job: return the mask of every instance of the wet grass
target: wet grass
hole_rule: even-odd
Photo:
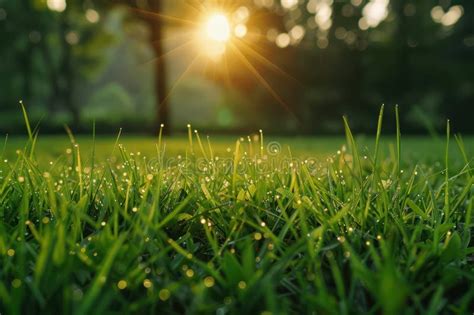
[[[468,313],[474,308],[473,244],[471,238],[474,196],[472,166],[472,140],[447,134],[444,140],[405,139],[398,134],[390,138],[381,136],[382,114],[375,139],[354,137],[346,123],[346,138],[302,139],[267,139],[260,133],[230,142],[228,137],[205,138],[189,129],[189,134],[176,138],[91,137],[87,139],[42,137],[28,127],[28,139],[11,138],[7,141],[0,164],[0,312],[12,314],[34,313],[112,314],[117,313],[166,313],[273,314],[296,313],[348,314],[359,313],[409,314]]]

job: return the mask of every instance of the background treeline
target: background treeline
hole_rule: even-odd
[[[342,127],[341,116],[347,114],[355,131],[364,132],[374,129],[376,113],[383,102],[388,106],[400,105],[404,132],[431,132],[442,127],[445,118],[451,118],[457,130],[467,133],[474,133],[474,1],[468,0],[391,0],[366,0],[336,1],[328,0],[282,1],[254,0],[230,1],[221,9],[233,16],[244,8],[247,16],[241,21],[249,32],[235,44],[239,52],[229,50],[217,60],[201,56],[197,63],[195,57],[203,47],[186,48],[187,42],[192,38],[201,13],[209,8],[205,1],[143,0],[139,1],[85,0],[0,0],[0,133],[15,133],[23,130],[18,104],[20,98],[27,104],[33,121],[40,122],[42,132],[62,132],[64,123],[79,131],[88,131],[95,120],[99,132],[113,132],[120,126],[132,132],[149,132],[155,130],[159,120],[156,116],[158,102],[155,83],[161,79],[166,81],[172,129],[180,129],[188,122],[210,132],[240,132],[263,128],[268,132],[284,134],[340,133]],[[155,17],[163,28],[162,44],[167,76],[160,78],[156,76],[156,44],[151,40],[150,23],[142,17],[158,1],[162,10]],[[193,23],[174,23],[174,20],[185,20]],[[244,63],[243,58],[249,62],[254,72]]]

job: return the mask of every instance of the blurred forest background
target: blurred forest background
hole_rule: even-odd
[[[348,115],[356,132],[373,131],[379,106],[400,104],[404,132],[418,133],[441,128],[446,117],[451,118],[456,129],[466,133],[474,133],[474,0],[244,0],[240,1],[144,0],[0,0],[0,132],[16,133],[24,131],[17,101],[24,100],[34,122],[40,122],[42,132],[63,132],[63,124],[69,124],[76,131],[89,131],[95,119],[97,131],[114,133],[119,126],[137,133],[152,132],[163,120],[174,130],[182,129],[189,121],[195,127],[211,132],[240,132],[262,128],[267,132],[287,134],[338,133],[342,131],[341,115]],[[233,48],[215,52],[205,41],[195,37],[203,16],[216,8],[228,15],[235,38]],[[163,104],[168,108],[157,117],[158,107]]]

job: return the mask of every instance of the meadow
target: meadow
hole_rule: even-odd
[[[79,314],[288,314],[471,314],[474,307],[474,248],[471,236],[474,198],[472,161],[474,138],[452,135],[448,124],[445,135],[435,138],[402,136],[398,127],[392,136],[382,136],[383,119],[396,119],[396,114],[382,113],[373,136],[354,136],[345,120],[346,134],[339,137],[289,138],[267,137],[261,132],[242,137],[206,137],[188,127],[186,133],[169,138],[128,136],[118,132],[116,136],[42,136],[26,122],[27,137],[7,137],[0,153],[0,314],[53,313]]]

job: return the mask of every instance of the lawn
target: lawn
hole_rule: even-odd
[[[121,137],[98,137],[38,136],[37,142],[32,131],[27,138],[10,137],[6,142],[0,163],[0,313],[16,314],[33,313],[116,314],[120,313],[259,314],[439,314],[470,314],[474,308],[474,249],[471,236],[474,198],[472,160],[474,137],[462,139],[448,134],[437,139],[389,136],[353,137],[348,128],[347,137],[283,138],[261,136],[258,132],[248,137],[204,137],[191,131],[171,138]]]
[[[274,146],[278,151],[278,156],[312,157],[323,158],[337,153],[346,143],[345,135],[337,136],[307,136],[285,137],[269,135],[264,138],[265,152]],[[428,163],[439,162],[444,158],[445,150],[445,137],[413,136],[403,136],[402,162],[407,163],[424,162]],[[106,136],[101,134],[93,139],[92,135],[79,135],[74,138],[79,145],[83,158],[89,162],[93,149],[98,160],[103,161],[111,156],[116,145],[117,135]],[[65,154],[67,149],[72,146],[69,138],[65,132],[64,135],[39,135],[35,149],[36,160],[42,164],[52,161]],[[136,153],[140,152],[143,156],[156,157],[156,152],[157,137],[121,134],[118,142],[131,153]],[[258,131],[252,135],[232,136],[209,135],[209,140],[215,153],[222,156],[231,156],[234,150],[236,140],[242,140],[244,151],[249,137],[254,140],[258,138]],[[184,133],[162,138],[164,155],[168,157],[184,156],[191,153],[189,145],[188,135]],[[27,136],[10,136],[0,141],[0,153],[4,151],[3,156],[11,160],[16,158],[16,152],[23,149],[27,142]],[[374,138],[370,135],[359,135],[356,140],[361,150],[360,154],[372,154],[374,147]],[[380,149],[385,156],[393,155],[396,148],[396,136],[381,136]],[[456,164],[463,163],[458,147],[454,142],[450,148],[451,162]],[[467,136],[463,138],[466,153],[471,156],[474,152],[474,136]],[[204,146],[208,149],[207,135],[201,136]],[[195,154],[201,155],[200,150],[196,150]]]

